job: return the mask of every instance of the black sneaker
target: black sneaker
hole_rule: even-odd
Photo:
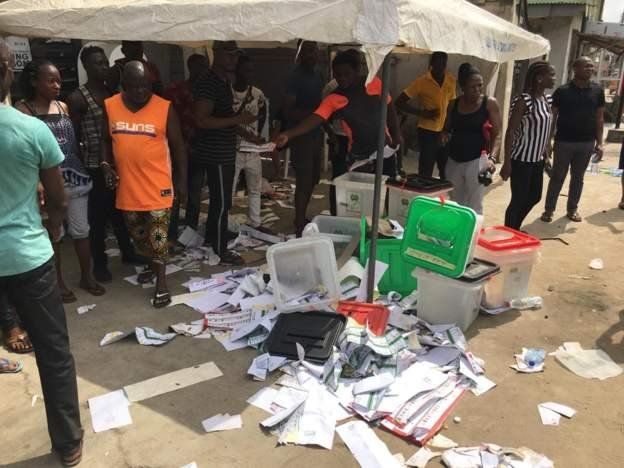
[[[236,252],[231,250],[225,250],[220,256],[220,265],[233,266],[243,266],[245,263],[244,259]]]
[[[112,275],[110,271],[108,269],[106,265],[103,265],[99,266],[94,266],[93,270],[93,274],[96,280],[99,282],[107,283],[112,281]]]

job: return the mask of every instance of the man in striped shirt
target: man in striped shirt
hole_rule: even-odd
[[[198,224],[201,187],[204,175],[206,173],[210,195],[210,202],[204,243],[211,245],[223,265],[242,265],[244,260],[235,252],[227,250],[228,232],[228,214],[232,200],[232,188],[234,180],[238,126],[250,124],[258,118],[242,108],[237,114],[233,109],[233,97],[231,83],[229,78],[236,70],[236,66],[241,52],[235,41],[215,41],[213,46],[214,58],[212,68],[203,73],[193,85],[194,111],[196,131],[191,148],[191,173],[189,191],[189,202],[187,208],[187,225],[196,228]]]

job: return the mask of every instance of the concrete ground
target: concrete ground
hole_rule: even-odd
[[[552,358],[547,358],[545,373],[534,375],[516,374],[509,366],[522,346],[540,346],[552,351],[565,341],[578,341],[586,348],[602,347],[618,364],[624,364],[624,263],[622,259],[624,211],[617,209],[620,193],[620,178],[602,175],[588,175],[580,209],[586,220],[579,224],[568,222],[565,215],[565,189],[553,224],[545,225],[538,220],[543,205],[536,207],[527,221],[527,231],[540,237],[560,237],[570,245],[548,240],[543,243],[542,256],[533,273],[530,293],[544,297],[545,307],[539,311],[509,312],[497,317],[479,317],[467,334],[471,350],[486,361],[487,375],[498,387],[479,397],[468,393],[453,414],[461,416],[461,423],[455,424],[450,417],[442,432],[464,446],[488,442],[514,447],[527,446],[550,457],[558,467],[624,467],[624,375],[604,381],[584,380],[564,368]],[[66,308],[73,352],[76,359],[85,441],[83,467],[178,467],[195,460],[199,467],[357,467],[357,463],[339,437],[335,437],[333,450],[297,446],[276,447],[276,437],[263,433],[257,424],[267,414],[245,402],[248,397],[267,384],[250,380],[245,373],[256,352],[248,349],[227,353],[215,339],[203,340],[180,337],[160,348],[139,346],[133,339],[102,348],[97,344],[106,332],[146,325],[164,331],[169,324],[198,318],[197,313],[183,306],[157,311],[148,304],[149,293],[120,279],[132,272],[115,257],[111,262],[115,279],[102,298],[91,297],[77,289],[78,275],[69,242],[64,253],[65,273],[80,300]],[[25,356],[22,374],[0,376],[1,467],[28,468],[59,466],[51,454],[42,399],[39,378],[33,356]],[[126,385],[206,361],[215,361],[224,376],[142,402],[131,407],[133,425],[95,435],[85,400]],[[573,406],[579,413],[556,428],[541,425],[536,406],[543,401],[554,401]],[[509,197],[509,186],[497,180],[485,199],[487,225],[501,224]],[[244,428],[235,431],[205,434],[200,422],[216,413],[242,414]],[[382,430],[375,430],[392,452],[410,457],[418,448]],[[181,271],[170,277],[174,294],[184,291],[180,284],[190,276]],[[603,167],[617,166],[616,146],[610,146]],[[592,272],[588,267],[591,258],[604,258],[605,270]],[[97,308],[83,315],[76,314],[77,305],[96,303]],[[289,228],[292,211],[274,208],[284,219],[284,229]],[[313,201],[316,212],[326,208],[326,198]],[[326,193],[328,185],[320,185],[319,193]],[[439,459],[429,465],[439,466]]]

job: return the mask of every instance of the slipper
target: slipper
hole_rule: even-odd
[[[159,292],[161,293],[156,292],[153,299],[152,304],[154,308],[161,308],[165,307],[171,303],[172,302],[171,297],[169,292]]]
[[[582,218],[577,211],[573,213],[567,213],[566,216],[568,219],[574,222],[581,222],[582,220]]]
[[[152,283],[156,276],[156,273],[148,267],[145,267],[145,268],[142,272],[138,274],[137,278],[137,282],[140,284],[145,284]]]
[[[553,213],[545,212],[544,212],[541,217],[541,221],[548,223],[552,222],[553,218]]]
[[[66,292],[61,292],[62,302],[65,304],[72,303],[77,301],[77,299],[75,295],[72,291],[68,291]]]
[[[68,467],[72,467],[77,465],[81,462],[82,458],[83,444],[83,440],[81,440],[78,446],[71,450],[63,453],[59,453],[60,460],[63,466]]]
[[[82,282],[79,285],[79,287],[94,296],[101,296],[105,294],[107,290],[97,283],[93,283],[92,285],[88,285]]]
[[[18,326],[16,326],[7,331],[3,332],[5,339],[5,347],[11,352],[19,354],[24,354],[29,353],[33,351],[33,347],[27,333]]]
[[[23,369],[23,365],[21,362],[15,361],[11,361],[5,358],[0,358],[0,374],[7,373],[18,373]],[[12,365],[16,366],[12,369],[10,368],[11,364]]]
[[[624,210],[624,202],[621,202],[618,204],[618,208]]]

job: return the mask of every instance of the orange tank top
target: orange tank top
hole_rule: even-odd
[[[167,120],[170,102],[157,96],[153,95],[145,106],[137,112],[133,112],[127,108],[122,99],[121,93],[105,100],[115,165],[119,178],[119,184],[116,195],[116,208],[127,211],[149,211],[170,208],[173,202],[173,191],[171,161],[167,136]]]

